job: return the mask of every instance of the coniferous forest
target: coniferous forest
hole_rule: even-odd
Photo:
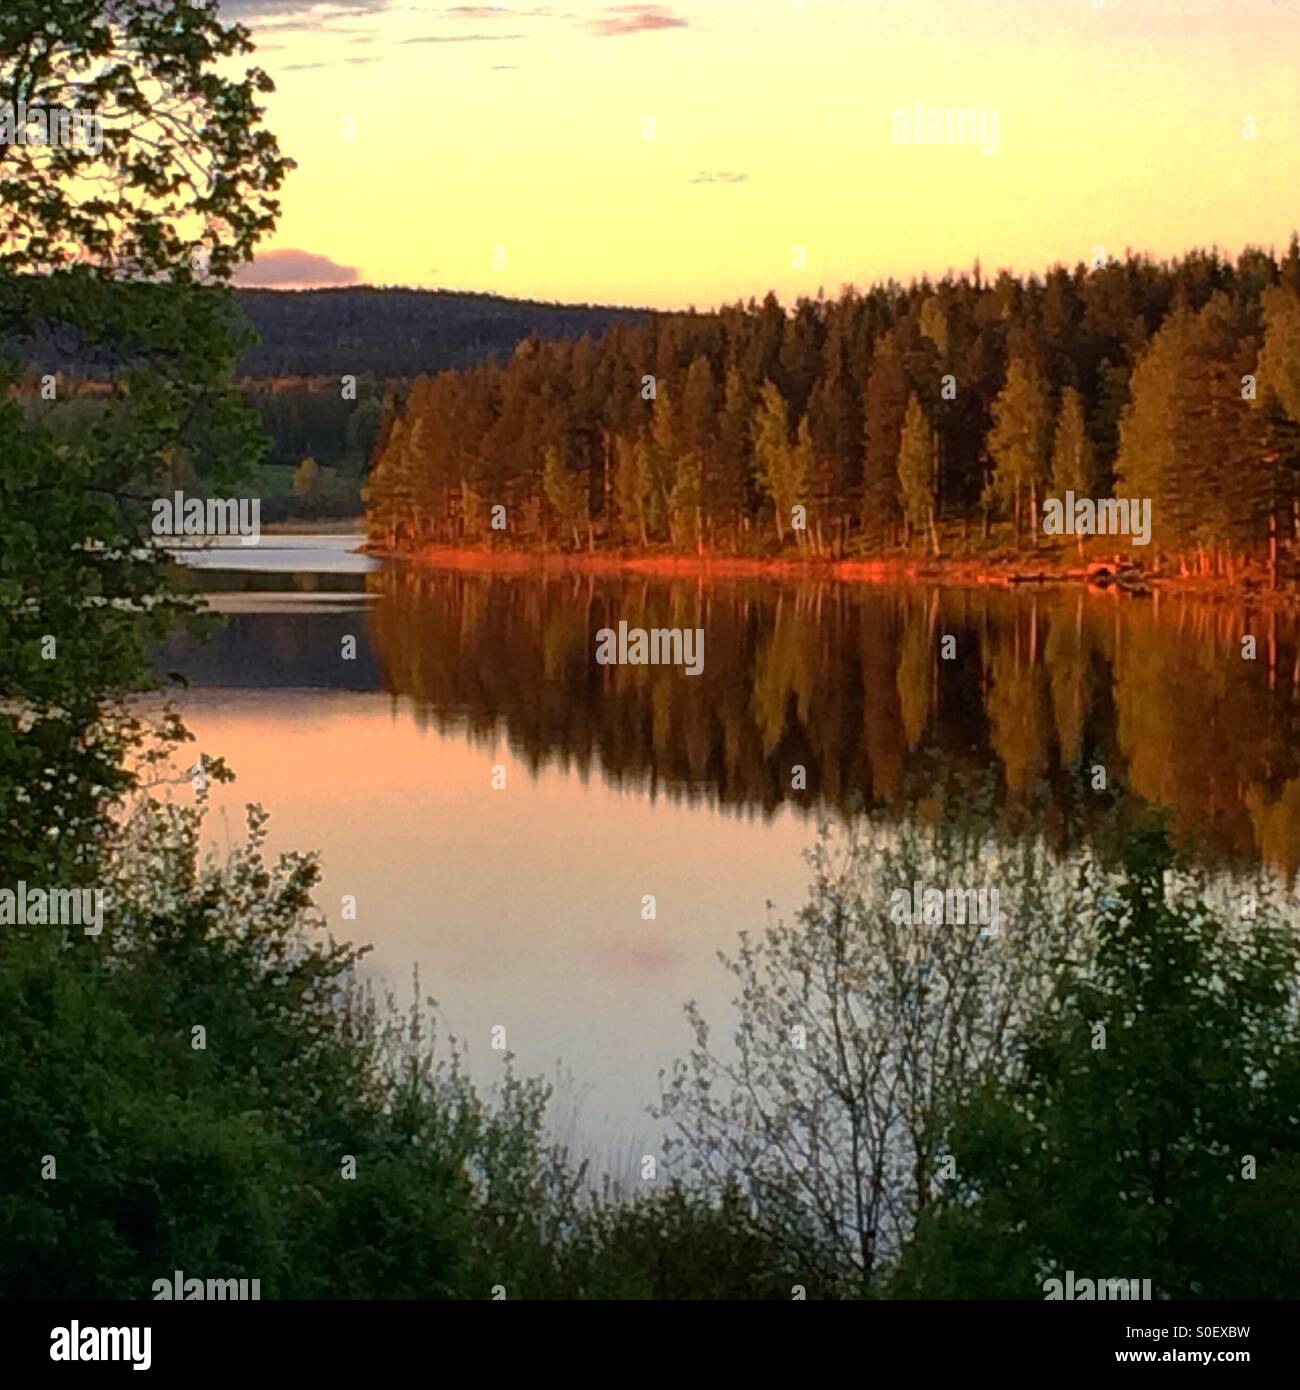
[[[371,535],[396,547],[492,541],[582,547],[600,544],[753,553],[789,545],[833,557],[904,546],[937,553],[987,539],[996,526],[1028,549],[1042,534],[1041,503],[1048,496],[1149,498],[1153,509],[1153,551],[1185,572],[1235,576],[1247,560],[1287,563],[1300,527],[1300,245],[1294,237],[1285,255],[1250,249],[1232,261],[1212,250],[1164,263],[1136,257],[1028,276],[967,274],[801,300],[789,311],[773,296],[707,313],[666,313],[574,342],[522,341],[510,359],[420,378],[388,398],[366,491]]]

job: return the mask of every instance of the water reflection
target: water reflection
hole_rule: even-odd
[[[1118,791],[1171,808],[1176,833],[1205,860],[1265,860],[1292,873],[1300,866],[1300,661],[1295,618],[1247,609],[1106,597],[1080,591],[898,590],[843,585],[500,577],[390,569],[366,577],[366,589],[380,598],[366,613],[370,640],[386,689],[410,698],[419,717],[442,729],[451,722],[490,742],[503,725],[513,753],[534,769],[553,764],[599,774],[618,786],[767,814],[784,804],[806,812],[863,804],[915,810],[964,780],[992,777],[1003,823],[1016,828],[1038,811],[1045,787],[1052,833],[1069,840],[1085,832]],[[595,633],[620,621],[642,627],[702,627],[706,634],[704,672],[691,679],[672,666],[601,666],[594,661]],[[1256,639],[1253,660],[1242,655],[1246,635]]]
[[[1043,825],[1058,844],[1086,837],[1117,793],[1165,804],[1200,857],[1297,867],[1300,817],[1295,623],[1280,618],[1067,592],[924,591],[818,585],[482,577],[395,568],[339,574],[326,554],[319,573],[202,575],[226,621],[209,644],[170,643],[157,662],[192,682],[180,704],[202,751],[227,757],[239,780],[213,792],[219,844],[234,840],[244,801],[261,801],[272,813],[272,849],[319,848],[324,870],[319,901],[337,932],[374,948],[368,965],[383,982],[404,991],[414,962],[471,1054],[472,1075],[491,1082],[502,1066],[488,1039],[502,1025],[525,1073],[549,1072],[561,1058],[576,1078],[581,1130],[598,1155],[647,1152],[658,1072],[686,1047],[682,1002],[695,997],[710,1018],[727,1019],[734,983],[715,958],[771,916],[790,917],[805,901],[813,815],[863,801],[898,819],[938,815],[956,780],[978,784],[1005,825]],[[596,664],[595,632],[619,623],[706,630],[704,671]],[[1257,636],[1257,659],[1242,660],[1241,633]],[[657,895],[657,918],[641,917],[645,893]],[[1093,791],[1096,767],[1106,769],[1107,791]]]

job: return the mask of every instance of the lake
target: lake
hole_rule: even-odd
[[[1037,828],[1061,846],[1087,840],[1117,808],[1147,803],[1167,808],[1176,838],[1209,870],[1265,864],[1291,879],[1300,867],[1300,657],[1295,618],[1250,607],[1055,589],[945,589],[783,581],[489,576],[382,563],[354,552],[360,537],[265,536],[257,547],[228,546],[183,557],[225,624],[208,644],[173,639],[156,664],[190,682],[176,699],[203,752],[227,758],[239,780],[214,794],[218,841],[237,837],[242,803],[260,801],[271,813],[271,848],[319,849],[324,869],[318,898],[336,934],[371,946],[371,973],[407,1001],[413,966],[482,1081],[500,1074],[499,1028],[521,1071],[561,1076],[558,1127],[599,1159],[622,1165],[660,1133],[644,1108],[658,1096],[657,1073],[690,1044],[681,1005],[693,997],[726,1035],[733,983],[716,954],[803,904],[816,825],[868,806],[894,819],[937,817],[954,798],[987,797],[989,819],[1009,829]],[[644,628],[702,628],[706,639],[700,675],[668,665],[599,665],[595,634],[623,623]],[[346,895],[356,899],[356,920],[341,920]]]

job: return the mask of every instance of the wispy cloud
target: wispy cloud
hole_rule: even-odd
[[[410,38],[402,41],[406,44],[421,44],[430,43],[434,44],[513,40],[524,39],[528,35],[518,34],[469,34],[467,35],[452,35],[422,36]]]
[[[579,17],[572,12],[548,6],[535,6],[528,9],[508,8],[504,5],[457,5],[449,7],[443,12],[447,17],[457,19],[470,19],[509,18],[514,20],[539,18],[572,19]]]
[[[606,17],[587,20],[585,26],[589,33],[601,37],[623,36],[646,31],[688,27],[688,20],[676,15],[666,6],[654,4],[608,6]]]
[[[301,287],[357,284],[360,277],[357,267],[341,265],[327,256],[298,249],[287,248],[259,253],[251,265],[244,265],[237,269],[233,278],[236,285],[244,287]]]
[[[258,39],[267,34],[289,34],[310,31],[349,35],[376,33],[374,27],[359,29],[337,28],[339,21],[362,19],[372,20],[393,8],[393,0],[363,0],[359,3],[321,3],[317,0],[221,0],[220,18],[245,23]]]
[[[734,184],[747,181],[749,176],[744,173],[735,173],[724,171],[713,172],[701,171],[689,181],[693,184],[712,183]]]
[[[322,3],[318,0],[221,0],[219,14],[224,19],[251,22],[264,17],[282,21],[297,20],[301,22],[309,16],[316,22],[338,18],[370,17],[391,8],[392,0],[371,0],[367,3]]]
[[[282,72],[304,71],[335,67],[346,65],[367,65],[376,63],[381,60],[377,55],[368,57],[357,57],[308,63],[286,64],[278,70]]]

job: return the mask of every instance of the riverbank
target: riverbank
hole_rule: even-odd
[[[434,545],[391,549],[370,542],[361,549],[378,557],[398,559],[430,568],[488,574],[621,574],[700,579],[765,578],[853,583],[900,584],[920,583],[956,587],[1057,587],[1070,584],[1141,599],[1158,592],[1194,596],[1209,602],[1243,602],[1288,609],[1300,609],[1300,595],[1293,581],[1272,592],[1263,568],[1244,568],[1233,577],[1184,575],[1141,566],[1121,556],[1080,558],[1074,549],[1044,546],[1032,551],[1001,551],[936,557],[897,552],[838,559],[795,555],[735,555],[716,552],[682,552],[665,549],[574,551]]]
[[[263,523],[260,529],[263,535],[309,536],[314,535],[347,535],[364,533],[364,518],[360,516],[329,519],[291,518]]]

